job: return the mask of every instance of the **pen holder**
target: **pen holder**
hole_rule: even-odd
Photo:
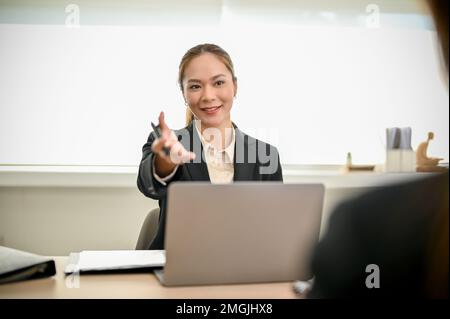
[[[411,149],[394,149],[386,151],[386,155],[385,172],[416,172],[416,157],[415,152]]]

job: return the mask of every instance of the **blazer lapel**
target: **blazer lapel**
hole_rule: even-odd
[[[233,181],[248,181],[256,179],[255,178],[256,162],[256,142],[252,139],[247,136],[247,140],[245,134],[237,128],[237,127],[233,122],[233,126],[235,127],[235,141],[234,164],[234,172]],[[254,154],[255,160],[252,160],[252,156],[250,156],[250,164],[249,161],[249,154]]]
[[[191,176],[192,180],[199,181],[210,181],[209,173],[208,172],[207,165],[204,161],[203,151],[203,147],[199,136],[198,135],[197,131],[194,126],[194,122],[190,122],[192,123],[187,127],[190,137],[190,151],[195,152],[196,158],[191,162],[185,163],[186,168]]]
[[[233,123],[235,130],[235,140],[234,157],[233,161],[234,165],[234,170],[233,181],[250,181],[255,179],[256,163],[256,141],[252,138],[250,138],[237,128],[237,126]],[[194,126],[194,121],[187,127],[190,137],[190,150],[194,152],[197,158],[192,162],[189,162],[184,164],[192,180],[199,181],[210,181],[209,175],[206,162],[204,161],[203,148],[200,138]]]

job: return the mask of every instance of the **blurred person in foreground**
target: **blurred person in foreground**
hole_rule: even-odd
[[[424,177],[414,181],[385,187],[369,192],[355,199],[345,202],[338,206],[330,217],[329,228],[315,251],[312,262],[312,269],[315,276],[312,288],[307,295],[310,298],[374,298],[379,297],[448,298],[449,244],[449,176],[448,172]],[[448,86],[448,42],[449,38],[448,1],[440,0],[428,1],[435,23],[445,67],[446,82]]]

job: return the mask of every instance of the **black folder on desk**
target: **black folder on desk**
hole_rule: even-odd
[[[0,284],[29,279],[48,277],[55,275],[56,272],[54,260],[49,258],[18,250],[2,246],[0,246]]]

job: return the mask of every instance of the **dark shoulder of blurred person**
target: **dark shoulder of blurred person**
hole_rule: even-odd
[[[448,298],[449,244],[449,172],[425,177],[414,181],[380,188],[343,203],[333,212],[328,223],[329,227],[316,249],[312,260],[312,270],[315,276],[313,287],[307,297],[312,298],[373,298],[382,297],[405,298]],[[428,1],[433,15],[448,77],[448,1]]]
[[[341,204],[330,217],[328,230],[319,244],[313,258],[312,269],[315,276],[312,290],[308,297],[313,298],[355,298],[388,297],[400,298],[409,297],[445,297],[448,293],[448,174],[440,174],[412,182],[395,185],[369,192],[355,199]],[[378,269],[379,288],[367,288],[366,281],[374,272],[374,264]]]

